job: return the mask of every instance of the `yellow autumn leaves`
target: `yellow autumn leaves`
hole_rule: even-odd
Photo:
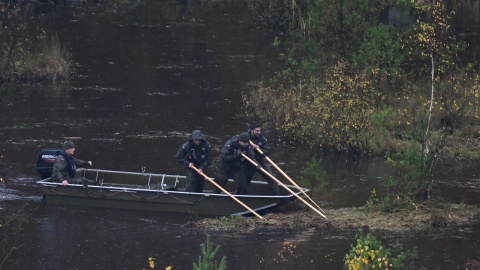
[[[149,267],[152,269],[156,268],[155,267],[155,258],[153,257],[149,257],[148,259],[149,263]],[[173,270],[173,268],[170,264],[170,266],[166,266],[165,270]]]

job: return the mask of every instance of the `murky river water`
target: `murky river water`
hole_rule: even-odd
[[[34,183],[38,178],[34,168],[37,150],[42,147],[57,147],[67,138],[73,138],[77,149],[75,154],[78,158],[92,160],[95,168],[132,171],[139,171],[145,166],[147,172],[183,174],[183,170],[173,158],[177,149],[193,129],[201,129],[214,146],[215,155],[228,137],[245,130],[247,123],[242,115],[241,96],[253,84],[272,75],[278,65],[267,34],[250,19],[252,15],[242,1],[170,1],[141,1],[106,11],[102,6],[88,5],[72,8],[58,8],[56,13],[46,19],[52,32],[57,32],[60,39],[71,47],[76,71],[72,80],[51,85],[32,85],[14,93],[4,93],[1,98],[4,103],[0,117],[0,176],[5,180],[0,185],[0,214],[21,213],[22,217],[14,221],[20,225],[13,229],[7,247],[15,246],[1,269],[148,269],[148,257],[155,257],[158,270],[172,264],[174,269],[190,269],[200,253],[199,247],[209,233],[214,243],[222,246],[218,256],[227,256],[228,269],[342,269],[344,256],[354,242],[356,231],[298,231],[278,230],[251,233],[242,229],[233,232],[195,231],[185,226],[186,221],[200,217],[185,215],[43,205],[40,187]],[[418,247],[420,263],[429,269],[458,269],[468,259],[480,259],[479,224],[452,231],[381,233],[374,234],[387,244],[398,240],[408,248]],[[340,162],[326,164],[329,176],[330,194],[322,203],[328,208],[362,206],[372,190],[389,171],[381,161],[372,160],[358,165]],[[439,189],[447,201],[480,204],[480,177],[475,164],[466,164],[460,168],[443,167],[438,174]],[[308,157],[276,146],[274,157],[294,179]],[[286,240],[297,244],[295,252],[299,257],[282,266],[274,263],[273,259]]]

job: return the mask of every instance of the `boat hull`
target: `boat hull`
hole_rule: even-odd
[[[76,177],[88,178],[90,184],[86,188],[81,185],[71,184],[67,186],[52,182],[48,178],[37,182],[42,185],[42,190],[47,204],[84,206],[89,207],[100,207],[169,212],[176,212],[205,215],[221,216],[234,215],[244,215],[251,214],[249,210],[226,194],[215,194],[211,192],[213,185],[207,181],[204,193],[193,193],[185,191],[185,176],[138,173],[115,171],[78,169]],[[249,187],[249,195],[233,195],[240,201],[255,211],[262,213],[290,202],[295,197],[286,190],[281,188],[281,196],[270,196],[268,186],[264,181],[252,181]],[[235,191],[235,184],[230,180],[225,187],[232,195]],[[289,186],[298,196],[301,192],[293,186]]]

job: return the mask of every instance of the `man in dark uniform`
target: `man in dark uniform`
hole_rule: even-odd
[[[261,125],[257,122],[253,122],[250,126],[247,132],[250,141],[254,144],[253,146],[255,155],[255,159],[258,164],[270,174],[273,175],[270,165],[266,161],[266,156],[270,155],[271,151],[270,147],[266,138],[261,133]],[[266,174],[260,170],[255,167],[251,165],[247,167],[246,172],[247,186],[249,185],[255,173],[258,172],[267,182],[273,195],[280,195],[278,185],[276,181]],[[255,149],[260,149],[263,153],[262,155],[261,153]]]
[[[77,184],[81,184],[85,187],[89,186],[88,185],[88,180],[84,178],[75,178],[76,168],[79,167],[92,166],[92,162],[80,160],[73,157],[75,149],[73,142],[69,141],[65,141],[63,145],[63,150],[59,152],[58,156],[57,156],[52,170],[52,174],[51,179],[56,182],[61,183],[66,186],[70,183]]]
[[[244,170],[247,160],[242,157],[242,153],[246,155],[253,160],[255,157],[252,149],[249,145],[247,133],[243,132],[241,134],[234,136],[227,141],[222,148],[215,177],[216,183],[223,187],[225,186],[229,178],[233,179],[237,185],[237,189],[236,194],[241,195],[247,194],[247,184]],[[213,193],[220,193],[220,189],[216,188]]]
[[[211,147],[209,142],[205,139],[200,130],[194,130],[190,136],[188,141],[183,144],[177,152],[175,158],[185,166],[187,171],[186,174],[187,180],[186,187],[186,191],[191,192],[203,192],[203,189],[205,178],[194,170],[191,166],[195,166],[200,172],[204,172],[210,164],[212,159],[211,154]]]

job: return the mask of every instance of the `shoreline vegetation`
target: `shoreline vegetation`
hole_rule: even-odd
[[[480,208],[472,205],[437,203],[429,201],[413,210],[400,210],[390,213],[377,210],[372,210],[365,207],[357,207],[333,209],[325,209],[329,220],[316,215],[310,209],[296,205],[276,212],[264,215],[262,220],[253,216],[249,217],[232,216],[228,217],[206,218],[188,222],[185,226],[190,228],[208,232],[217,231],[236,231],[240,229],[244,232],[259,232],[267,230],[290,230],[294,231],[317,230],[327,231],[338,230],[352,230],[358,232],[355,238],[356,245],[352,244],[351,249],[344,258],[345,269],[372,269],[371,264],[378,263],[381,257],[386,264],[379,265],[378,269],[427,269],[417,265],[418,253],[416,247],[405,247],[398,242],[389,246],[385,246],[373,235],[379,231],[390,232],[423,231],[440,229],[444,231],[453,231],[480,221]],[[469,258],[463,264],[464,269],[480,269],[480,262],[475,258]],[[285,251],[285,244],[289,247],[295,247],[294,243],[286,242],[283,247]],[[294,258],[286,258],[283,263],[291,263]],[[293,249],[286,249],[293,255]]]
[[[260,120],[275,137],[286,145],[300,146],[311,151],[329,155],[341,152],[346,153],[354,160],[369,156],[401,157],[414,146],[425,156],[425,162],[474,160],[480,158],[479,146],[480,130],[479,100],[480,92],[479,60],[474,52],[477,44],[469,44],[459,28],[459,15],[469,19],[476,12],[466,4],[454,4],[443,1],[407,1],[397,0],[387,4],[383,1],[347,1],[336,11],[335,1],[322,0],[306,3],[302,1],[278,1],[275,5],[267,0],[248,0],[250,7],[258,12],[260,21],[275,34],[273,45],[284,64],[284,69],[277,72],[275,77],[263,81],[244,94],[244,106],[248,118]],[[406,19],[400,22],[394,20],[396,15]],[[273,18],[268,14],[282,14]]]
[[[72,66],[73,60],[68,49],[62,45],[57,35],[48,35],[44,27],[40,24],[37,12],[41,7],[38,5],[52,5],[53,2],[47,1],[43,2],[25,1],[7,1],[7,3],[0,3],[0,89],[11,83],[27,83],[40,81],[51,82],[68,79],[72,71]]]
[[[253,216],[249,217],[232,216],[228,217],[205,218],[188,222],[185,227],[205,232],[220,231],[236,231],[240,229],[244,232],[260,232],[270,230],[282,230],[303,231],[308,230],[331,231],[357,231],[356,240],[357,245],[351,245],[352,249],[345,255],[344,262],[347,269],[372,269],[367,267],[376,261],[378,257],[384,258],[391,266],[384,269],[391,269],[393,264],[395,269],[424,269],[417,265],[418,254],[415,246],[407,249],[397,242],[390,246],[385,246],[374,236],[378,231],[389,232],[419,232],[432,230],[453,231],[476,224],[480,221],[480,207],[472,205],[439,203],[429,201],[417,206],[415,210],[398,209],[390,213],[386,213],[378,209],[373,210],[367,207],[356,207],[332,209],[325,209],[328,219],[323,218],[304,206],[299,206],[297,201],[290,206],[275,212],[266,214],[260,219]],[[480,269],[480,262],[476,259],[467,259],[464,264],[465,269]],[[383,256],[372,256],[372,252],[379,255],[382,250],[386,252]]]
[[[436,166],[444,162],[459,162],[480,159],[480,83],[478,51],[478,40],[466,38],[460,24],[478,25],[478,10],[471,6],[479,3],[455,3],[447,1],[406,0],[384,1],[342,1],[341,7],[331,0],[306,1],[298,0],[290,1],[248,0],[249,6],[258,12],[258,18],[275,37],[273,44],[285,66],[272,78],[266,79],[245,93],[243,98],[246,117],[261,122],[274,138],[285,145],[301,147],[314,154],[299,182],[317,195],[328,190],[328,183],[321,165],[324,156],[346,155],[350,160],[359,160],[366,157],[384,157],[386,163],[392,166],[393,172],[382,184],[382,195],[373,189],[365,207],[387,215],[404,211],[419,213],[417,206],[435,202]],[[358,220],[349,220],[353,224],[364,218],[357,213]]]
[[[34,81],[44,81],[53,82],[60,80],[68,79],[72,70],[72,60],[69,51],[65,48],[61,46],[58,36],[54,36],[54,37],[43,39],[35,53],[28,53],[25,58],[27,59],[23,67],[19,69],[19,77],[21,80]]]
[[[429,202],[415,210],[407,210],[403,209],[390,213],[386,213],[377,210],[371,211],[363,207],[356,207],[333,209],[325,209],[328,219],[323,218],[307,208],[300,206],[298,201],[295,206],[264,215],[262,220],[255,217],[239,217],[235,216],[229,217],[205,218],[198,220],[188,222],[185,226],[197,229],[209,231],[226,231],[241,228],[245,231],[254,231],[282,229],[300,230],[305,229],[330,230],[340,230],[389,231],[418,231],[442,228],[443,229],[455,229],[459,226],[468,225],[480,221],[480,208],[474,205],[435,203]]]

